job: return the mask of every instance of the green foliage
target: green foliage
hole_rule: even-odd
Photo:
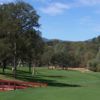
[[[39,18],[39,16],[33,7],[29,4],[22,1],[16,1],[18,2],[14,2],[0,5],[0,52],[0,59],[2,62],[2,56],[3,56],[6,60],[9,54],[10,57],[11,62],[7,65],[12,64],[14,67],[14,76],[16,76],[17,64],[18,66],[19,61],[27,63],[31,63],[31,66],[34,63],[38,64],[36,63],[38,63],[37,59],[38,60],[40,56],[43,51],[43,45],[44,45],[43,41],[41,37],[40,31],[38,31],[39,26],[40,26],[38,22]]]
[[[45,45],[44,51],[42,56],[41,57],[41,64],[44,65],[48,66],[51,65],[51,61],[53,54],[54,56],[54,51],[52,47]]]
[[[100,50],[99,50],[95,58],[95,59],[90,60],[88,64],[90,70],[95,71],[96,71],[100,72]]]
[[[42,60],[45,59],[44,61],[43,61],[45,65],[48,65],[48,61],[49,62],[53,65],[55,65],[55,61],[57,66],[58,65],[59,65],[60,61],[61,62],[64,64],[61,65],[65,65],[71,67],[87,67],[88,62],[96,57],[97,52],[99,44],[99,41],[98,41],[95,43],[92,39],[91,41],[77,42],[73,42],[61,41],[53,40],[46,43],[47,44],[45,48],[48,48],[44,51],[44,55],[42,56]],[[48,52],[50,48],[51,52]],[[50,58],[51,60],[53,62],[50,62]],[[67,62],[65,63],[63,62]]]

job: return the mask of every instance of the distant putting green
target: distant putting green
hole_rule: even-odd
[[[77,71],[73,71],[57,70],[49,70],[46,68],[38,68],[37,71],[37,75],[35,77],[31,77],[29,73],[28,74],[27,69],[23,70],[22,72],[21,68],[18,72],[18,80],[30,81],[34,81],[48,83],[48,87],[36,88],[31,88],[22,90],[18,90],[5,92],[1,92],[0,95],[0,100],[100,100],[100,73],[89,72],[83,73]],[[10,78],[12,77],[9,73],[7,78],[9,77]],[[4,76],[1,76],[1,78],[3,77],[4,79]]]

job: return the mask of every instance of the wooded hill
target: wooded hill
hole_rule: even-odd
[[[45,47],[44,52],[41,59],[42,61],[42,65],[53,65],[57,66],[57,65],[61,66],[72,67],[87,67],[91,68],[91,66],[93,71],[95,67],[96,72],[98,70],[99,70],[98,66],[99,68],[100,54],[100,36],[97,37],[83,42],[79,41],[81,42],[64,41],[59,40],[55,39],[56,40],[51,40],[45,41],[46,43],[45,42]]]

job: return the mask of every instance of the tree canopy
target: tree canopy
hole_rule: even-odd
[[[17,1],[19,2],[16,2],[5,4],[0,5],[0,52],[0,58],[2,58],[2,55],[4,59],[7,59],[8,55],[9,55],[12,62],[11,62],[14,67],[14,77],[16,77],[16,72],[17,66],[19,61],[24,62],[31,63],[31,65],[37,61],[38,57],[42,52],[43,47],[43,42],[41,37],[41,33],[38,29],[40,25],[39,24],[39,16],[35,10],[31,5],[27,3],[22,1]],[[1,60],[2,62],[2,59]]]

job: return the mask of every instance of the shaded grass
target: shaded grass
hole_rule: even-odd
[[[48,87],[40,88],[31,88],[23,90],[10,91],[8,92],[0,93],[0,100],[99,100],[100,98],[100,73],[88,72],[90,73],[82,73],[77,71],[73,71],[55,70],[49,70],[46,68],[37,68],[37,75],[34,77],[33,78],[29,72],[28,74],[27,68],[22,69],[24,70],[20,69],[18,70],[18,74],[17,78],[18,80],[29,81],[34,81],[48,83]],[[6,75],[8,75],[3,77],[8,77],[12,79],[12,75],[10,71],[11,70],[9,70]]]
[[[28,71],[25,70],[27,69],[22,68],[24,69],[21,69],[17,70],[17,75],[16,80],[26,81],[31,82],[37,82],[46,83],[49,85],[47,86],[61,87],[80,87],[80,85],[75,84],[71,84],[59,82],[56,80],[54,79],[65,77],[65,76],[56,75],[58,76],[54,75],[55,76],[51,75],[50,76],[48,75],[44,75],[40,73],[36,73],[38,74],[33,77]],[[5,79],[11,79],[9,78],[13,79],[13,75],[11,71],[12,70],[8,70],[2,78]],[[10,77],[8,78],[4,78],[4,76]],[[2,75],[2,72],[1,73]]]

